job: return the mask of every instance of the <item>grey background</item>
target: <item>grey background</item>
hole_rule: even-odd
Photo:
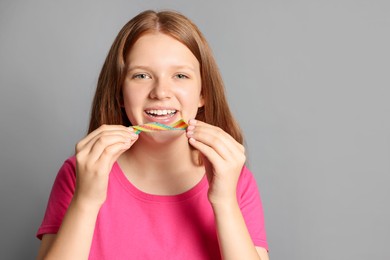
[[[132,16],[145,9],[176,9],[194,20],[210,42],[224,77],[231,106],[245,133],[249,155],[249,165],[256,176],[264,205],[271,259],[390,259],[390,211],[389,207],[390,189],[390,50],[390,1],[346,1],[342,0],[302,1],[123,1],[33,1],[1,0],[0,5],[0,170],[1,234],[0,249],[1,259],[33,259],[40,244],[34,235],[42,219],[53,180],[62,162],[73,153],[74,144],[86,134],[90,104],[101,65],[117,32]]]

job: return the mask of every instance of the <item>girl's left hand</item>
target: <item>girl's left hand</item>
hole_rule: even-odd
[[[244,146],[239,143],[231,136],[220,128],[194,119],[189,121],[189,125],[187,129],[187,136],[189,139],[189,143],[195,148],[200,151],[204,163],[209,184],[208,199],[212,205],[219,205],[222,203],[237,203],[236,192],[237,184],[241,171],[246,159]]]

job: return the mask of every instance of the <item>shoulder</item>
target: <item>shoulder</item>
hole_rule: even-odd
[[[76,157],[74,156],[72,156],[70,157],[64,161],[59,171],[59,173],[74,174],[75,176],[76,168]]]
[[[248,168],[246,165],[244,165],[241,171],[240,176],[238,182],[238,189],[243,188],[249,185],[255,185],[256,187],[256,180],[252,172]]]
[[[252,178],[253,176],[253,175],[250,169],[245,165],[244,165],[241,171],[240,178]]]
[[[61,186],[68,186],[73,187],[75,186],[76,178],[76,160],[75,156],[70,157],[64,161],[58,172],[57,176],[55,180],[55,184],[59,184]]]
[[[257,199],[260,195],[259,193],[256,179],[252,173],[251,170],[248,169],[246,165],[244,165],[241,172],[238,182],[237,187],[237,195],[240,202],[242,202],[249,199],[252,200],[256,198]]]
[[[76,166],[76,156],[72,155],[74,156],[72,156],[68,158],[64,161],[63,165],[66,165],[73,168],[74,170]]]

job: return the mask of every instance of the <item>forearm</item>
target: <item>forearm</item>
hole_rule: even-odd
[[[52,245],[49,249],[44,259],[54,259],[58,260],[63,259],[88,259],[96,221],[99,210],[100,207],[79,203],[77,200],[73,199],[64,218],[60,228]]]
[[[225,260],[236,259],[245,259],[249,260],[254,259],[259,260],[260,258],[253,243],[247,228],[243,217],[238,204],[236,201],[230,203],[217,205],[213,205],[218,237],[219,241],[222,258]]]

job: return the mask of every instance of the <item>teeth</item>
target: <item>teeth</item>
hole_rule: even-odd
[[[176,110],[147,110],[146,113],[154,115],[165,115],[172,114],[176,113]]]

